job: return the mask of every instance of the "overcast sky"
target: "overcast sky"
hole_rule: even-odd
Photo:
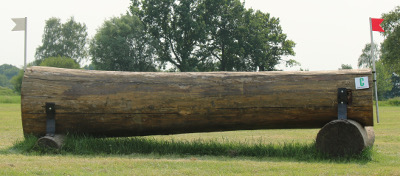
[[[386,13],[400,5],[399,0],[300,0],[246,0],[245,7],[255,9],[270,13],[273,17],[279,17],[283,30],[296,44],[295,48],[296,56],[290,58],[296,60],[301,63],[301,68],[312,70],[337,70],[343,64],[350,64],[357,69],[357,60],[365,44],[370,42],[369,17],[379,18],[382,13]],[[51,17],[59,17],[64,23],[69,17],[74,16],[76,21],[87,24],[90,39],[95,34],[97,29],[103,24],[104,20],[117,16],[126,12],[130,4],[130,0],[12,0],[1,0],[0,5],[0,49],[0,66],[4,63],[22,67],[24,55],[24,31],[11,31],[15,23],[10,19],[28,17],[28,62],[33,61],[36,48],[42,43],[42,37],[45,21]],[[378,32],[374,32],[375,42],[381,43],[384,39]],[[288,70],[298,70],[300,67],[296,67]]]

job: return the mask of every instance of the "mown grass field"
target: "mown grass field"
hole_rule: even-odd
[[[319,129],[289,130],[263,130],[184,134],[177,135],[124,138],[112,138],[100,139],[72,137],[67,138],[66,145],[61,151],[45,151],[34,147],[34,142],[24,140],[20,115],[20,104],[0,104],[0,175],[400,175],[400,107],[390,106],[380,106],[381,123],[375,125],[376,140],[373,148],[359,156],[350,157],[345,159],[333,159],[317,155],[312,146]],[[33,137],[28,140],[35,140]]]

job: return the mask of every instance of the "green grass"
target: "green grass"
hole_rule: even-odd
[[[21,103],[21,96],[15,95],[17,96],[3,96],[5,95],[1,96],[0,94],[0,104],[17,104]]]
[[[275,143],[269,143],[261,140],[257,143],[245,142],[232,142],[225,139],[220,140],[216,139],[212,140],[205,140],[201,139],[193,140],[189,140],[157,139],[153,137],[110,138],[95,138],[86,136],[68,135],[64,145],[60,150],[50,150],[46,148],[40,148],[35,145],[37,138],[33,136],[27,137],[24,141],[20,141],[13,146],[11,150],[27,154],[52,154],[75,155],[82,155],[86,156],[95,155],[119,155],[146,154],[163,156],[172,155],[178,155],[184,157],[196,155],[199,156],[213,156],[236,157],[253,157],[257,158],[270,157],[277,157],[288,160],[309,161],[315,161],[356,162],[363,163],[371,161],[372,149],[366,149],[363,153],[355,155],[337,158],[333,158],[318,152],[317,151],[314,143],[301,143],[295,142]]]
[[[314,142],[319,129],[289,130],[264,130],[205,133],[123,138],[94,138],[86,136],[68,135],[65,146],[60,150],[49,151],[35,146],[36,138],[31,136],[24,139],[22,132],[19,104],[0,104],[0,175],[400,175],[400,115],[400,107],[386,106],[380,108],[380,117],[381,123],[374,125],[376,140],[373,148],[365,151],[360,155],[336,159],[327,157],[315,151]]]

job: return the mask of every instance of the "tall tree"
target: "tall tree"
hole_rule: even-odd
[[[274,70],[276,65],[283,61],[282,56],[293,55],[295,54],[293,50],[295,43],[287,38],[286,34],[284,34],[277,18],[272,17],[259,11],[255,12],[252,9],[246,10],[243,3],[239,0],[146,0],[132,0],[131,12],[138,15],[145,25],[147,30],[158,40],[157,51],[159,57],[161,61],[170,63],[181,71],[211,71],[215,70],[226,71],[255,71]],[[298,63],[293,60],[286,61],[286,65]]]
[[[51,57],[64,57],[73,58],[78,64],[83,59],[87,57],[87,49],[86,45],[87,41],[87,29],[85,24],[76,22],[72,16],[66,23],[62,24],[60,19],[53,17],[46,21],[46,24],[44,29],[44,33],[42,37],[42,45],[37,48],[35,56],[36,59],[35,64],[40,65],[41,61],[46,58]]]
[[[374,49],[375,58],[376,77],[378,89],[378,96],[381,100],[381,98],[387,99],[389,93],[395,85],[393,84],[392,83],[392,79],[393,71],[387,68],[387,67],[384,63],[383,65],[383,60],[378,57],[380,53],[378,49],[377,44],[374,44],[375,48]],[[362,53],[358,59],[358,67],[361,68],[368,68],[372,69],[371,44],[366,44],[363,50],[362,49]]]
[[[198,57],[195,54],[196,46],[205,39],[204,26],[201,17],[201,10],[197,7],[201,0],[182,0],[178,1],[174,0],[151,0],[141,1],[133,0],[131,8],[132,14],[137,14],[145,25],[150,34],[157,40],[157,53],[161,61],[170,63],[181,71],[183,72],[188,71],[196,71],[198,65],[200,61]]]
[[[239,44],[240,37],[239,33],[242,22],[242,18],[245,11],[244,5],[238,0],[204,0],[200,6],[203,12],[203,18],[205,22],[206,26],[207,37],[204,44],[200,47],[204,49],[203,55],[219,62],[218,66],[220,71],[244,70],[243,67],[246,63],[241,62],[242,55],[241,54],[241,48]]]
[[[0,86],[2,87],[13,88],[13,86],[11,82],[12,77],[13,77],[19,73],[20,69],[12,65],[6,64],[4,64],[0,66]]]
[[[116,17],[104,22],[103,26],[99,29],[90,44],[90,53],[92,57],[92,62],[96,69],[107,70],[130,71],[156,71],[156,61],[155,49],[153,46],[155,41],[145,30],[144,26],[137,16],[128,14]]]
[[[243,31],[243,48],[245,52],[244,56],[249,60],[248,63],[250,63],[248,69],[252,71],[269,71],[274,70],[276,65],[282,61],[282,56],[295,55],[293,48],[295,47],[295,43],[291,40],[287,39],[287,35],[283,33],[283,31],[281,27],[279,18],[271,17],[270,14],[259,11],[255,11],[251,9],[248,9],[245,14],[245,19],[242,27]],[[287,65],[296,64],[297,62],[293,60],[285,61]]]
[[[2,64],[4,65],[0,65],[0,74],[5,75],[9,81],[13,76],[17,75],[20,69],[12,65],[6,64]]]
[[[400,75],[400,6],[397,6],[394,10],[389,12],[382,15],[382,17],[384,20],[381,25],[385,31],[383,34],[386,38],[382,44],[381,47],[381,52],[382,56],[381,57],[383,62],[387,67],[388,68]]]
[[[358,67],[361,68],[368,68],[372,67],[372,62],[371,49],[371,44],[366,44],[363,50],[362,49],[362,53],[358,59]],[[379,60],[380,51],[378,49],[378,45],[374,43],[374,49],[375,59]]]
[[[22,82],[24,74],[24,70],[22,68],[17,75],[13,77],[10,81],[12,84],[14,88],[15,92],[18,92],[16,93],[21,94],[21,90]]]
[[[5,75],[1,74],[0,75],[0,87],[5,87],[12,88],[12,86],[9,80]]]
[[[385,98],[389,97],[387,95],[392,89],[392,88],[396,85],[392,84],[392,79],[393,71],[387,68],[382,59],[379,59],[379,57],[380,53],[378,49],[377,44],[374,44],[375,48],[374,47],[374,52],[376,61],[375,61],[377,77],[378,97],[381,98]],[[361,68],[368,68],[372,69],[373,65],[372,61],[373,62],[371,54],[371,44],[366,44],[358,60],[358,67]]]
[[[390,92],[386,92],[385,95],[387,98],[400,97],[400,76],[394,73],[392,75],[392,80],[391,78],[392,84],[393,86],[391,91]]]
[[[393,87],[392,80],[392,72],[388,69],[385,66],[381,60],[380,60],[376,62],[376,66],[377,82],[378,97],[382,99],[382,98],[386,99],[385,94],[386,94],[391,91]]]

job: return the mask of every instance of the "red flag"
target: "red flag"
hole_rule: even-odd
[[[384,30],[380,25],[383,21],[385,19],[371,18],[372,31],[385,32]]]

